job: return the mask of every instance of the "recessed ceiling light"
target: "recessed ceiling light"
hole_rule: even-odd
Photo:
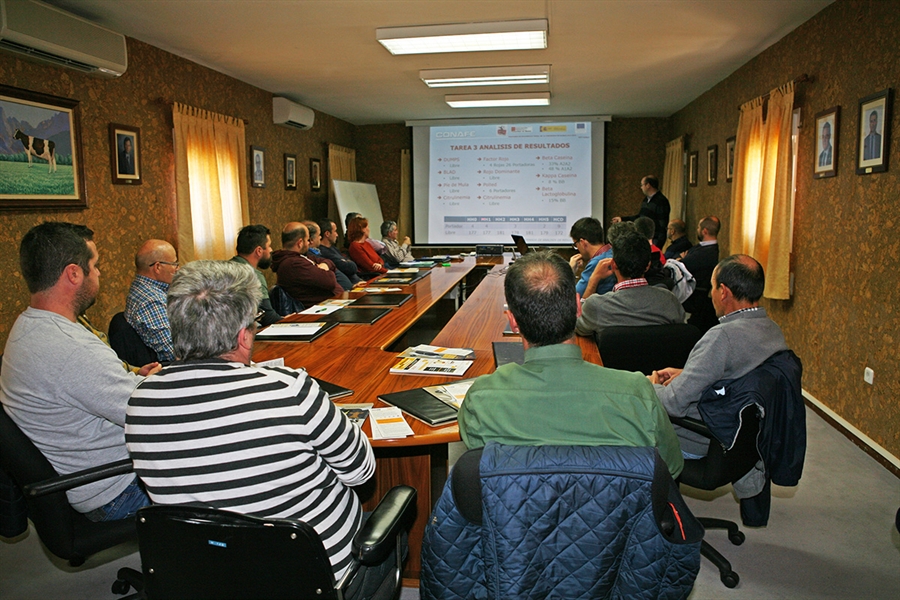
[[[530,66],[486,67],[431,70],[423,70],[419,72],[420,78],[431,88],[450,87],[527,84],[549,84],[550,70],[550,65],[534,65]]]
[[[394,55],[408,54],[543,49],[547,47],[548,24],[546,19],[495,22],[380,28],[376,29],[376,39]]]
[[[550,104],[550,92],[536,92],[534,93],[526,93],[512,94],[508,93],[486,94],[452,95],[446,95],[445,100],[447,104],[454,108],[512,107],[531,106],[546,106]]]

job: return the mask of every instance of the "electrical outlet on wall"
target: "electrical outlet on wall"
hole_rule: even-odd
[[[866,367],[864,370],[864,381],[869,384],[873,386],[874,378],[874,372],[872,368]]]

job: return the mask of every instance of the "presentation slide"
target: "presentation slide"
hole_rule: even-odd
[[[446,125],[414,129],[415,167],[415,243],[469,246],[488,243],[510,244],[512,234],[523,235],[529,244],[566,245],[570,243],[569,230],[576,219],[595,214],[598,184],[594,179],[596,129],[603,130],[603,123],[585,121]],[[602,175],[600,175],[600,199],[602,212]],[[427,143],[427,152],[422,152],[422,143]]]

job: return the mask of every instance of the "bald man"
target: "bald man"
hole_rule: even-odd
[[[166,362],[175,360],[174,350],[166,308],[166,297],[169,286],[175,273],[179,267],[176,251],[172,245],[164,240],[150,239],[143,243],[135,255],[135,265],[136,273],[126,300],[125,319],[135,330],[147,346],[156,352],[159,360]]]
[[[306,306],[310,306],[329,298],[342,294],[344,290],[339,284],[336,278],[334,265],[331,261],[309,253],[309,231],[302,222],[290,222],[284,226],[282,233],[282,249],[272,253],[272,270],[277,274],[277,283],[292,297]]]

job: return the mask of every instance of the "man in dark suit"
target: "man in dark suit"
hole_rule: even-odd
[[[822,143],[822,149],[819,155],[818,164],[819,167],[827,167],[832,164],[833,148],[831,144],[831,124],[827,122],[822,125],[821,137]]]
[[[877,133],[878,115],[877,111],[873,110],[869,116],[870,133],[864,138],[864,153],[863,160],[879,159],[881,155],[881,134]]]
[[[611,220],[613,224],[623,221],[633,221],[642,216],[650,217],[655,223],[655,231],[653,242],[657,247],[662,248],[666,240],[666,229],[670,213],[670,205],[668,200],[659,190],[659,180],[653,175],[644,177],[641,181],[641,189],[645,196],[645,200],[641,205],[639,213],[635,215],[623,217],[615,217]]]
[[[118,169],[120,174],[131,175],[135,175],[135,168],[133,151],[132,140],[128,137],[124,137],[122,148],[119,153]]]
[[[671,241],[664,254],[666,259],[676,259],[691,248],[692,244],[686,235],[686,225],[684,221],[677,219],[669,222],[667,230],[667,238]]]
[[[717,238],[721,223],[717,217],[710,215],[700,221],[697,232],[698,243],[689,250],[682,261],[685,266],[695,278],[697,282],[695,290],[692,294],[683,304],[684,309],[691,314],[688,323],[696,326],[703,334],[718,323],[710,295],[712,273],[719,261],[719,250]]]

